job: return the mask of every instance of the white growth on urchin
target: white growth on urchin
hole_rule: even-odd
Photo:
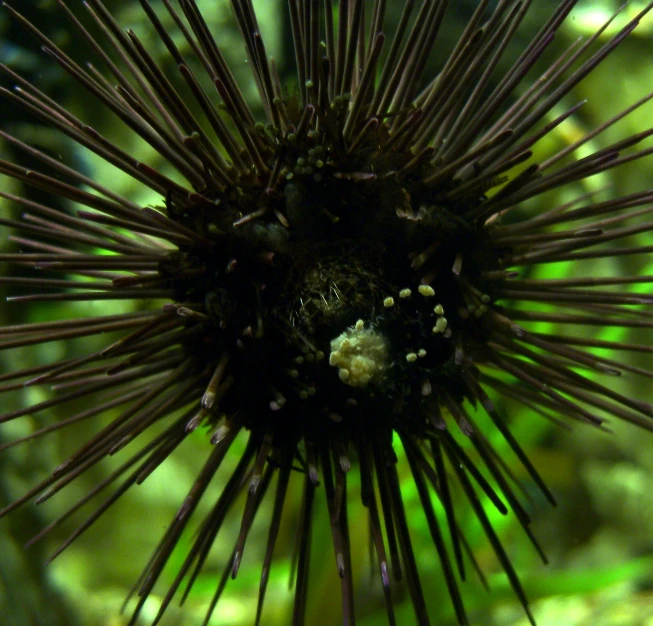
[[[350,386],[359,387],[367,385],[370,381],[388,366],[388,351],[387,342],[384,336],[378,333],[372,328],[365,328],[364,320],[358,320],[354,326],[348,328],[336,338],[332,340],[330,345],[331,349],[329,360],[331,366],[337,367],[340,380]]]

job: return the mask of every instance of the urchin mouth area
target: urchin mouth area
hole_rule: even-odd
[[[375,378],[379,378],[389,365],[388,342],[385,336],[371,327],[366,327],[365,322],[360,318],[353,327],[348,328],[330,342],[330,348],[329,365],[337,368],[339,378],[345,384],[354,387],[365,387]]]

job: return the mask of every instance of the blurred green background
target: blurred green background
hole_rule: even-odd
[[[533,529],[551,560],[548,568],[541,564],[512,516],[490,515],[515,563],[540,626],[653,626],[653,435],[614,422],[612,436],[582,427],[567,432],[504,400],[500,411],[512,416],[513,431],[557,497],[560,505],[552,511],[535,491],[528,507],[535,519]],[[0,624],[11,626],[117,626],[128,622],[129,606],[122,616],[119,607],[186,493],[208,447],[205,433],[198,432],[144,484],[124,496],[95,526],[46,568],[43,561],[77,526],[70,521],[25,552],[22,544],[80,497],[109,470],[109,465],[88,473],[47,504],[25,507],[0,522]],[[587,98],[579,115],[562,126],[541,148],[543,155],[575,139],[653,89],[653,17],[649,19],[563,103],[568,106]],[[153,155],[86,96],[82,90],[49,61],[4,12],[0,11],[0,50],[3,62],[17,69],[80,116],[120,141],[123,148],[151,162]],[[520,626],[527,621],[473,516],[461,512],[460,522],[494,590],[488,595],[472,574],[463,589],[472,624],[483,626]],[[86,425],[0,453],[0,506],[13,500],[50,471],[97,428]],[[0,117],[2,128],[53,153],[143,205],[161,203],[123,175],[3,102]],[[340,621],[340,598],[326,509],[318,497],[307,624],[334,626]],[[437,558],[406,463],[401,463],[402,487],[434,625],[452,625],[453,617]],[[261,559],[267,538],[266,510],[262,510],[250,536],[239,576],[229,588],[210,624],[236,626],[253,623]],[[352,507],[350,515],[357,577],[357,615],[362,626],[386,624],[381,588],[369,560],[367,519],[361,507]],[[238,506],[216,543],[213,556],[183,609],[173,605],[161,623],[166,626],[199,626],[241,522]],[[653,160],[649,158],[534,201],[523,210],[535,212],[578,194],[611,186],[600,198],[650,188]],[[256,101],[242,46],[226,0],[198,0],[248,98]],[[29,1],[14,4],[78,61],[91,57],[52,1]],[[558,35],[553,47],[559,51],[580,35],[591,33],[618,7],[620,1],[582,1]],[[108,312],[106,303],[29,306],[4,304],[0,310],[2,324]],[[82,353],[107,339],[94,339],[0,353],[2,371]],[[289,51],[287,15],[282,0],[254,0],[269,51],[279,58]],[[287,584],[291,562],[284,557],[276,561],[266,600],[265,624],[287,624],[292,603]],[[167,62],[163,47],[146,24],[138,1],[106,1],[121,24],[135,29],[151,52]],[[592,142],[592,149],[651,126],[651,103]],[[433,55],[435,69],[477,2],[453,2],[439,54]],[[286,555],[292,550],[300,492],[291,490],[277,552]],[[57,416],[42,414],[0,426],[0,444],[29,433]],[[601,274],[653,273],[653,263],[621,257],[598,269]],[[513,48],[517,53],[556,3],[542,0],[535,6]],[[650,398],[649,380],[628,375],[607,381],[623,393]],[[400,586],[393,594],[398,603],[398,624],[415,623],[406,590]],[[43,391],[31,390],[4,397],[4,410],[43,399]],[[554,264],[546,267],[547,277],[584,273],[590,265]],[[403,2],[388,0],[388,31]],[[157,597],[153,597],[143,613],[143,625],[157,612]],[[173,563],[156,592],[164,594],[176,571]],[[193,535],[187,535],[172,561],[180,563]],[[650,337],[621,333],[621,340],[650,343]],[[221,486],[216,483],[205,499],[203,511],[210,506]],[[30,190],[29,196],[55,206],[63,206]],[[2,179],[3,190],[21,191],[16,183]],[[511,459],[500,436],[490,441]],[[632,2],[626,11],[631,16],[646,3]],[[81,1],[68,4],[83,14]],[[17,212],[2,202],[2,213]],[[3,233],[1,248],[11,249]],[[11,154],[8,147],[0,143],[2,154]],[[229,462],[218,475],[228,476]],[[23,155],[11,155],[25,165]],[[509,63],[513,47],[503,61]],[[83,522],[83,513],[72,520]]]

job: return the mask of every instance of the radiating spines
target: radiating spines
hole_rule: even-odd
[[[481,2],[437,77],[422,87],[420,80],[441,29],[448,2],[406,2],[397,30],[384,32],[385,1],[344,0],[336,5],[329,0],[289,0],[298,94],[286,89],[267,51],[251,0],[231,2],[261,101],[248,104],[195,0],[162,1],[184,39],[177,45],[148,0],[141,0],[144,14],[175,65],[178,74],[166,72],[135,33],[123,30],[99,0],[85,2],[93,26],[87,28],[61,0],[57,0],[73,26],[103,60],[112,77],[78,64],[13,11],[9,11],[45,46],[45,52],[155,152],[155,163],[141,162],[5,68],[19,88],[4,94],[161,196],[162,209],[143,208],[16,139],[4,138],[55,170],[51,177],[1,161],[0,172],[83,206],[74,216],[7,195],[28,211],[24,219],[6,222],[27,234],[13,239],[28,252],[5,258],[58,277],[9,277],[5,283],[55,291],[16,296],[14,302],[164,298],[150,314],[10,327],[6,349],[121,330],[124,336],[91,355],[4,376],[4,392],[21,384],[54,386],[60,397],[2,417],[5,421],[98,394],[99,409],[79,412],[39,435],[118,408],[114,417],[19,504],[39,493],[43,502],[107,456],[132,455],[70,512],[112,484],[116,489],[55,554],[72,542],[129,488],[143,481],[198,428],[205,425],[209,457],[135,587],[134,625],[210,485],[239,434],[249,429],[249,440],[214,507],[206,515],[154,621],[158,622],[184,581],[183,602],[206,563],[225,518],[240,496],[244,503],[237,535],[205,618],[207,624],[229,578],[237,576],[249,534],[266,492],[275,491],[255,610],[259,622],[289,485],[300,472],[304,490],[292,575],[296,587],[293,624],[304,624],[315,496],[324,494],[345,621],[354,622],[354,567],[349,518],[353,464],[360,463],[361,490],[389,623],[396,623],[391,586],[403,576],[419,623],[428,623],[428,591],[412,541],[392,436],[398,434],[459,623],[469,623],[459,589],[467,559],[478,569],[457,519],[455,485],[469,503],[531,621],[524,590],[481,502],[486,501],[501,514],[513,513],[541,556],[517,482],[469,405],[481,406],[547,500],[554,499],[483,388],[498,392],[555,421],[557,414],[600,427],[605,413],[647,425],[652,409],[586,374],[615,375],[638,368],[592,354],[594,348],[632,349],[625,343],[575,340],[563,334],[532,331],[538,321],[650,328],[650,314],[633,308],[652,303],[628,288],[647,278],[542,280],[525,274],[531,267],[573,258],[602,258],[623,252],[598,246],[652,230],[648,223],[622,224],[627,217],[646,218],[651,193],[624,197],[614,202],[561,205],[532,218],[513,211],[525,200],[650,153],[618,154],[650,136],[646,131],[562,166],[567,149],[538,164],[531,161],[535,145],[581,107],[574,103],[552,120],[545,116],[637,26],[637,17],[594,53],[599,34],[582,44],[572,44],[533,85],[509,104],[576,2],[564,1],[496,85],[493,72],[532,3],[507,0],[488,12],[489,0]],[[385,379],[367,396],[342,395],[345,366],[332,382],[311,316],[308,294],[292,287],[275,301],[274,285],[295,282],[287,267],[314,263],[318,259],[321,282],[345,308],[362,308],[375,320],[397,323],[388,346],[402,345],[380,368]],[[368,246],[395,244],[396,257],[373,256],[380,276],[363,269],[342,281],[339,274],[362,260],[355,246],[342,245],[346,261],[327,274],[334,255],[314,233],[340,239],[375,236]],[[375,297],[396,267],[406,268],[398,290]],[[322,206],[314,197],[339,184],[344,196]],[[304,238],[312,250],[289,260],[283,256]],[[338,226],[359,209],[368,231],[352,218],[344,238]],[[623,112],[574,145],[577,149],[624,116]],[[145,432],[165,421],[164,433],[141,445]],[[646,253],[648,246],[632,246],[622,253]],[[273,337],[273,360],[261,347]],[[437,293],[447,299],[422,306]],[[329,310],[327,294],[314,290]],[[385,229],[409,234],[403,241]]]
[[[488,183],[503,170],[490,160],[499,156],[507,167],[526,150],[527,143],[507,154],[507,146],[523,139],[533,124],[634,29],[640,16],[636,17],[542,102],[541,95],[591,47],[599,32],[547,73],[536,89],[527,92],[477,141],[480,132],[495,115],[550,41],[550,36],[575,3],[562,3],[511,71],[480,106],[480,100],[494,68],[529,6],[509,2],[497,8],[481,28],[485,7],[481,3],[436,82],[421,95],[405,92],[404,84],[412,86],[435,42],[446,3],[423,4],[420,16],[404,34],[412,4],[407,5],[404,16],[392,40],[379,84],[373,89],[371,78],[383,44],[383,32],[371,30],[369,36],[360,23],[364,2],[342,7],[346,15],[334,28],[329,3],[324,3],[325,18],[320,16],[320,2],[289,3],[299,78],[309,70],[307,79],[319,93],[320,57],[334,70],[326,79],[329,84],[326,110],[317,99],[310,103],[317,113],[311,127],[322,124],[336,98],[353,94],[341,131],[345,140],[354,146],[365,129],[415,102],[415,112],[392,119],[390,140],[381,150],[411,147],[418,155],[429,146],[435,151],[427,155],[438,168],[426,179],[432,184],[444,182],[444,170],[454,178],[473,162],[475,175],[485,170]],[[230,161],[216,151],[212,140],[132,33],[123,33],[99,0],[94,0],[86,5],[120,60],[121,70],[67,7],[60,2],[74,25],[99,53],[119,84],[114,87],[101,82],[97,74],[85,71],[10,9],[45,45],[69,71],[147,141],[199,191],[211,195],[235,183],[253,167],[258,176],[274,176],[274,170],[283,175],[283,160],[268,158],[280,149],[270,138],[255,133],[254,119],[215,41],[194,2],[182,2],[183,18],[168,1],[165,7],[181,29],[194,55],[219,92],[227,111],[227,120],[235,125],[239,138],[233,136],[202,85],[206,78],[196,76],[147,1],[142,3],[150,22],[167,47],[209,125],[217,135]],[[232,2],[241,29],[271,127],[284,134],[288,124],[280,107],[287,97],[276,89],[273,66],[267,56],[251,2]],[[508,188],[481,210],[484,218],[527,196],[528,189],[535,193],[614,166],[612,154],[608,149],[595,156],[591,170],[577,169],[533,185],[531,180],[541,167]],[[180,205],[188,204],[186,192],[149,167],[135,162],[81,124],[73,123],[83,131],[85,144],[155,189],[171,194]],[[382,25],[384,3],[375,3],[372,24]],[[51,122],[57,122],[49,103],[42,98],[41,113]],[[326,27],[326,50],[316,44],[322,19]],[[355,88],[347,71],[361,57]],[[445,87],[455,78],[457,88],[452,91]],[[549,131],[576,108],[572,109],[549,127]],[[19,91],[14,97],[27,103]],[[474,77],[483,68],[480,82]],[[457,185],[454,194],[460,196],[461,188]],[[241,161],[244,146],[247,162]],[[475,40],[486,41],[479,48]]]

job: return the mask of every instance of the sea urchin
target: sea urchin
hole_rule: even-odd
[[[56,553],[68,546],[128,489],[143,482],[198,428],[207,429],[206,461],[138,581],[133,625],[210,484],[218,477],[224,488],[202,521],[154,623],[158,621],[183,582],[188,594],[235,500],[245,493],[241,527],[206,617],[207,623],[230,575],[237,576],[250,527],[268,490],[274,491],[256,614],[259,623],[287,493],[293,484],[303,485],[295,552],[293,625],[305,623],[314,500],[327,500],[336,566],[341,579],[343,624],[355,623],[349,510],[355,495],[367,510],[374,557],[382,584],[388,621],[394,625],[393,580],[405,578],[418,624],[430,623],[397,470],[395,447],[405,454],[459,623],[469,623],[458,586],[472,557],[455,516],[460,494],[469,502],[531,622],[527,599],[484,507],[513,512],[539,551],[511,473],[490,442],[485,418],[501,434],[546,498],[555,500],[490,399],[506,396],[543,415],[599,425],[609,415],[652,429],[652,407],[594,379],[636,368],[596,354],[594,347],[637,351],[638,347],[576,335],[578,325],[650,328],[650,314],[630,305],[650,305],[651,299],[627,288],[651,277],[586,275],[556,280],[537,279],[539,264],[649,253],[652,247],[628,243],[633,235],[653,230],[653,223],[635,219],[652,212],[653,190],[599,201],[589,195],[533,213],[521,209],[528,200],[649,154],[651,149],[624,152],[652,134],[650,129],[578,158],[569,158],[646,98],[556,154],[534,158],[538,143],[578,111],[580,103],[558,110],[568,93],[631,33],[651,5],[606,41],[599,40],[608,24],[587,40],[574,43],[531,78],[576,0],[563,0],[503,74],[496,70],[532,2],[481,0],[455,46],[443,56],[437,45],[448,1],[405,2],[397,25],[386,31],[385,0],[287,0],[296,72],[295,80],[267,54],[252,0],[231,0],[260,100],[248,104],[195,0],[139,1],[176,71],[165,70],[133,31],[121,28],[100,0],[87,0],[79,10],[57,0],[76,37],[92,49],[106,70],[79,64],[9,5],[4,8],[41,43],[44,51],[157,155],[155,164],[135,159],[116,137],[104,135],[6,66],[1,66],[16,86],[2,94],[159,196],[159,207],[143,207],[6,132],[2,139],[48,167],[50,175],[1,160],[0,172],[73,207],[74,214],[2,191],[0,195],[25,210],[22,220],[3,219],[20,250],[2,256],[18,274],[1,282],[33,290],[9,298],[13,303],[129,300],[143,304],[132,312],[66,319],[4,327],[2,349],[118,332],[122,334],[98,351],[3,374],[4,390],[25,386],[55,387],[58,393],[40,403],[4,414],[2,422],[64,406],[76,407],[25,440],[87,420],[99,423],[95,434],[47,478],[0,513],[5,514],[35,497],[47,499],[108,456],[124,458],[122,465],[49,527],[56,525],[106,488],[113,491]],[[248,442],[229,475],[219,470],[241,432]],[[435,74],[425,77],[428,60],[435,49],[443,60]],[[360,495],[347,486],[351,472],[359,473]],[[534,330],[540,321],[556,322],[556,330]],[[174,38],[162,22],[163,14],[176,25]]]

